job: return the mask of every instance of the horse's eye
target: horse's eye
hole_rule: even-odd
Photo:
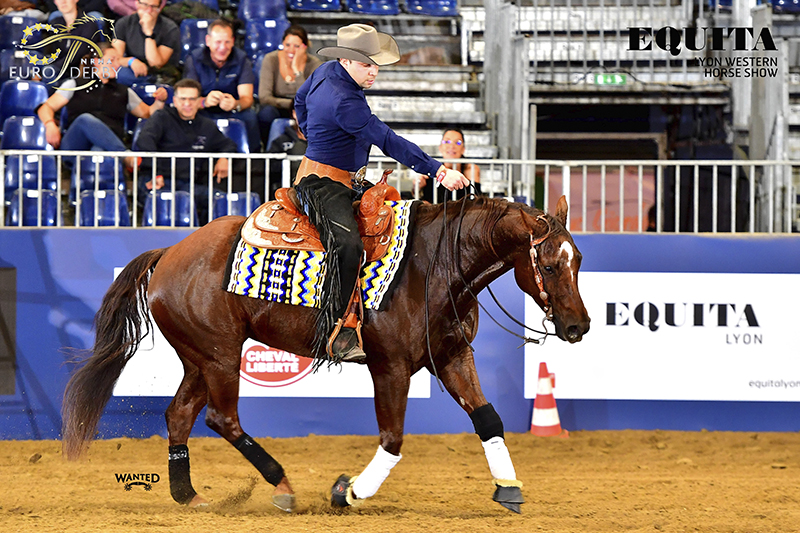
[[[544,271],[549,274],[552,274],[554,271],[553,267],[549,266],[544,266]]]

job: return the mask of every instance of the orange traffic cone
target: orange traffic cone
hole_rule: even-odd
[[[555,375],[549,373],[545,362],[540,362],[537,393],[534,403],[531,429],[531,433],[537,436],[558,436],[564,438],[568,437],[568,431],[561,428],[558,412],[552,390],[555,386]]]

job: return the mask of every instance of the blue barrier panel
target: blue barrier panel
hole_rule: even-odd
[[[59,438],[61,401],[69,370],[67,347],[89,349],[93,342],[92,320],[117,267],[122,267],[141,252],[170,245],[189,234],[190,230],[44,229],[0,230],[0,262],[17,270],[17,385],[15,395],[0,396],[0,439]],[[647,235],[579,235],[575,239],[584,256],[583,271],[800,273],[800,240],[795,237],[723,237],[651,234]],[[796,402],[719,402],[576,400],[557,400],[563,426],[568,429],[700,429],[766,431],[800,431]],[[317,434],[377,434],[372,398],[241,398],[240,411],[243,426],[251,435],[283,437]],[[530,429],[532,401],[523,397],[524,356],[518,339],[504,332],[482,313],[479,333],[474,343],[476,364],[485,395],[501,415],[507,431],[522,432]],[[163,414],[171,397],[114,397],[109,404],[100,424],[100,437],[167,435]],[[431,377],[431,398],[409,399],[405,431],[412,433],[472,432],[472,422],[447,393],[442,393]],[[493,283],[493,289],[508,310],[521,319],[524,313],[524,300],[510,273]],[[193,435],[215,435],[205,427],[201,413]],[[497,310],[484,293],[480,299],[491,310]],[[545,358],[554,338],[539,349]],[[794,303],[787,301],[787,312],[792,312]]]

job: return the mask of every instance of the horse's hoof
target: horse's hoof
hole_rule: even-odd
[[[521,514],[521,509],[520,505],[525,502],[520,487],[510,486],[500,486],[498,485],[495,491],[492,499],[504,507],[516,513]]]
[[[188,507],[193,508],[199,508],[208,507],[210,502],[201,496],[196,494],[188,504]]]
[[[283,511],[290,513],[294,511],[296,504],[296,498],[294,494],[277,494],[272,496],[272,502],[274,506]]]
[[[350,504],[347,499],[348,491],[350,490],[351,482],[350,476],[343,474],[338,477],[331,490],[331,504],[335,507],[348,507]]]

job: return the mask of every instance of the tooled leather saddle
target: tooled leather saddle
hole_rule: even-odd
[[[294,189],[288,188],[280,188],[275,193],[276,200],[265,203],[249,216],[242,228],[241,237],[247,244],[264,249],[285,249],[309,251],[324,251],[318,232],[309,219],[303,212]],[[353,204],[354,213],[364,245],[367,262],[374,261],[384,256],[388,250],[395,224],[392,210],[390,206],[385,205],[385,201],[397,201],[401,199],[399,192],[387,183],[387,179],[392,170],[387,168],[378,184],[365,191],[361,199]]]

